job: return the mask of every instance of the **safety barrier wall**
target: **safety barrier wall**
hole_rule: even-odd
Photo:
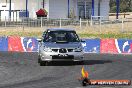
[[[36,38],[21,37],[15,36],[10,36],[8,37],[0,37],[0,51],[11,51],[26,52],[34,52],[38,51],[38,42]]]
[[[82,43],[82,45],[84,49],[85,52],[88,53],[100,53],[100,39],[85,39],[85,43]]]
[[[0,37],[0,51],[8,51],[8,38],[6,37]]]
[[[132,54],[132,40],[126,39],[85,39],[85,42],[82,43],[83,49],[84,47],[84,52],[87,53],[105,53],[120,54]],[[10,36],[8,37],[0,37],[0,51],[9,51],[24,52],[37,52],[38,50],[38,43],[37,38],[27,37],[26,37]]]
[[[119,54],[132,54],[132,40],[128,39],[86,39],[85,41],[87,42],[83,43],[84,49],[85,52],[88,53],[104,53]]]

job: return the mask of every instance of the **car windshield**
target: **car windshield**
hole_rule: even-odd
[[[42,41],[47,42],[53,42],[60,43],[63,42],[61,43],[66,42],[79,42],[80,41],[75,31],[48,31],[44,37],[44,40]]]

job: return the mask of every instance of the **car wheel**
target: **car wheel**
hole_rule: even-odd
[[[45,66],[48,66],[48,62],[45,62]]]
[[[80,61],[80,64],[83,65],[84,65],[84,61]]]
[[[40,61],[40,66],[47,66],[48,64],[48,62],[46,61]]]
[[[40,63],[41,59],[40,55],[38,55],[38,63]]]
[[[38,57],[38,63],[42,62],[41,61],[40,57],[39,59]]]

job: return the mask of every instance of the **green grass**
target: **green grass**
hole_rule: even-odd
[[[104,38],[119,38],[132,39],[132,34],[127,34],[123,33],[117,34],[112,33],[104,34],[88,34],[82,33],[78,33],[78,35],[82,38],[101,38],[99,39]],[[15,36],[28,37],[36,37],[40,38],[42,36],[42,32],[20,32],[16,33],[12,33],[5,36]]]
[[[104,38],[121,38],[128,39],[132,39],[132,34],[130,34],[126,33],[128,34],[124,33],[116,34],[112,33],[104,34],[81,34],[80,32],[79,36],[82,38],[101,38],[99,39]]]
[[[117,32],[119,33],[115,32],[104,32],[106,33],[92,32],[90,34],[90,31],[82,30],[77,30],[77,35],[78,33],[80,37],[83,38],[101,38],[99,39],[104,38],[121,38],[128,39],[132,39],[132,32],[126,33],[125,33]],[[0,31],[0,36],[13,36],[28,37],[34,37],[41,38],[42,34],[44,30],[43,30],[37,28],[33,29],[29,29],[31,30],[27,29],[26,30],[18,29],[20,30],[16,29],[11,30],[13,29],[9,29],[5,30],[5,29]]]

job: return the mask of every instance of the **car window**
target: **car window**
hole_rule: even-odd
[[[79,42],[80,41],[76,33],[77,32],[71,31],[53,31],[46,33],[46,35],[43,41],[46,42]]]

